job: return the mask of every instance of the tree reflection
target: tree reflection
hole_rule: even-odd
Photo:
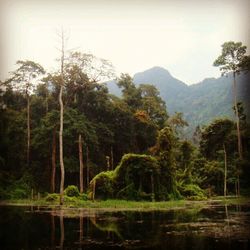
[[[61,232],[60,237],[60,249],[63,249],[64,243],[64,237],[65,239],[64,232],[64,214],[62,208],[60,211],[60,234]]]

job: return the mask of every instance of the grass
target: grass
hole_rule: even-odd
[[[171,201],[151,202],[147,201],[138,201],[116,200],[98,200],[94,201],[86,200],[88,201],[78,199],[73,197],[66,197],[63,207],[65,208],[69,207],[70,208],[74,207],[77,208],[84,208],[107,209],[115,209],[120,210],[124,209],[128,210],[135,209],[135,210],[142,209],[154,209],[152,210],[161,209],[171,209],[173,208],[184,207],[187,201],[183,200]],[[25,205],[32,206],[30,205],[39,206],[49,206],[53,207],[55,206],[59,206],[59,201],[51,201],[49,202],[44,199],[36,200],[24,199],[19,200],[9,200],[0,202],[3,205]]]
[[[228,197],[220,196],[216,196],[211,199],[211,201],[217,202],[223,205],[243,205],[247,204],[250,205],[250,197],[244,196],[237,197],[233,196],[226,196]]]
[[[222,197],[218,196],[204,201],[176,200],[155,202],[145,201],[138,201],[116,200],[99,200],[93,201],[80,199],[75,197],[69,197],[65,196],[65,200],[64,204],[61,208],[82,208],[91,209],[114,210],[166,210],[184,208],[189,208],[194,206],[199,207],[210,205],[214,203],[224,205],[237,205],[250,204],[250,198],[246,197],[238,197],[240,198],[232,197]],[[44,198],[33,200],[29,199],[13,200],[2,201],[0,204],[3,205],[10,205],[33,206],[59,207],[59,196],[58,199],[54,201],[48,201]]]

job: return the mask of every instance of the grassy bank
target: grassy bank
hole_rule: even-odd
[[[114,200],[98,200],[96,201],[84,200],[74,197],[65,197],[63,208],[71,208],[102,209],[127,210],[165,210],[183,208],[189,208],[194,206],[199,207],[218,204],[225,205],[239,205],[250,204],[250,197],[238,197],[240,198],[232,197],[214,197],[210,199],[201,201],[180,200],[162,201],[158,202],[140,201]],[[0,202],[0,205],[9,205],[32,206],[40,206],[55,207],[59,207],[59,200],[51,201],[47,201],[43,198],[34,200],[29,199],[13,200],[8,200]]]

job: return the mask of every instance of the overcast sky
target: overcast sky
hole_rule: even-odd
[[[0,0],[1,12],[1,40],[0,79],[3,80],[8,76],[8,72],[15,69],[15,61],[28,59],[38,62],[48,70],[59,69],[59,64],[55,59],[59,57],[59,51],[55,48],[60,47],[59,39],[56,34],[63,27],[68,37],[66,48],[94,54],[96,56],[110,60],[115,67],[117,74],[122,72],[132,74],[142,71],[154,66],[161,66],[169,70],[172,75],[188,84],[196,83],[207,77],[216,77],[220,76],[219,69],[212,66],[213,62],[220,53],[222,43],[229,40],[241,41],[249,47],[250,41],[250,33],[249,29],[250,17],[249,13],[250,7],[250,0],[227,0],[185,1],[178,0],[172,1],[164,0],[98,0],[68,0],[55,1],[39,0]]]

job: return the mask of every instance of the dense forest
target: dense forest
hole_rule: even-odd
[[[26,198],[39,193],[45,196],[49,193],[60,193],[69,186],[73,192],[76,185],[79,189],[82,197],[93,199],[115,198],[137,200],[164,200],[185,198],[192,199],[202,199],[214,195],[240,194],[249,191],[250,170],[249,166],[250,154],[250,132],[245,113],[246,107],[237,101],[229,106],[235,111],[236,120],[216,119],[206,126],[198,126],[191,140],[183,139],[182,132],[188,125],[180,111],[170,115],[168,109],[157,88],[149,84],[136,85],[129,74],[121,74],[116,81],[122,93],[120,97],[110,94],[104,82],[114,77],[113,68],[109,62],[89,54],[78,52],[72,52],[61,58],[61,70],[57,72],[46,72],[41,65],[32,61],[18,61],[16,70],[11,73],[9,78],[0,85],[0,199],[13,199]],[[249,56],[245,56],[246,48],[241,51],[244,46],[234,47],[234,52],[241,57],[234,68],[221,68],[237,74],[244,70],[249,70]],[[222,54],[215,62],[215,66],[226,64],[224,50]],[[62,165],[65,170],[65,182],[62,183]],[[223,49],[228,49],[225,42]],[[228,86],[233,83],[229,81]]]
[[[232,108],[233,98],[233,86],[229,83],[233,82],[233,75],[232,73],[216,78],[207,78],[200,82],[194,84],[188,85],[172,76],[170,72],[167,69],[157,66],[135,74],[133,77],[133,81],[137,87],[141,84],[149,83],[155,86],[159,90],[161,98],[165,101],[170,115],[174,114],[176,112],[183,112],[183,118],[188,122],[189,126],[185,127],[183,131],[183,135],[188,138],[191,139],[196,127],[209,124],[216,117],[220,117],[234,119],[234,113]],[[240,72],[242,73],[237,75],[237,98],[238,102],[242,102],[245,108],[244,112],[247,116],[248,122],[250,117],[249,108],[250,106],[248,93],[250,92],[250,88],[249,84],[250,78],[250,73]],[[121,97],[121,91],[115,81],[108,81],[107,85],[109,92],[118,96]]]

